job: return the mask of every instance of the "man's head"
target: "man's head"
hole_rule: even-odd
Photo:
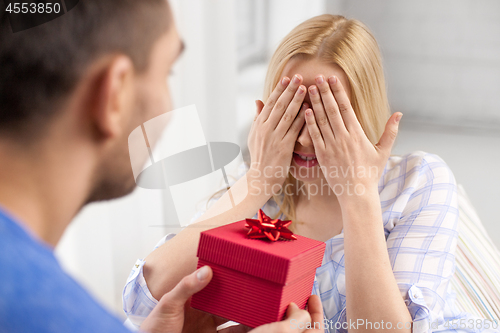
[[[79,144],[88,151],[92,151],[93,164],[92,183],[89,188],[87,201],[109,199],[127,194],[135,187],[128,153],[127,138],[131,131],[145,121],[170,110],[171,106],[167,78],[171,68],[182,49],[182,44],[177,33],[168,4],[166,0],[83,0],[78,3],[75,8],[55,20],[21,32],[13,33],[5,13],[5,6],[0,2],[1,23],[0,31],[0,144],[7,142],[26,148],[35,146],[48,138],[61,137]],[[67,137],[56,134],[71,130]]]

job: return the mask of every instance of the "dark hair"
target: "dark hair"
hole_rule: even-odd
[[[144,71],[148,65],[148,60],[152,47],[159,37],[167,31],[171,23],[170,11],[167,0],[81,0],[76,6],[65,14],[51,21],[29,29],[14,33],[9,23],[5,5],[0,0],[0,135],[20,139],[33,138],[57,112],[60,104],[73,90],[90,64],[101,56],[110,53],[123,53],[131,58],[138,72]]]

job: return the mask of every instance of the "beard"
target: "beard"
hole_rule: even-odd
[[[116,141],[104,155],[95,171],[93,185],[85,204],[101,201],[116,199],[127,195],[134,191],[136,185],[130,159],[128,144],[128,137],[132,130],[140,125],[147,120],[146,114],[151,109],[143,95],[137,101],[127,130]]]
[[[86,204],[93,202],[109,200],[119,198],[130,194],[136,187],[136,185],[132,170],[126,140],[124,143],[119,145],[120,150],[117,150],[108,155],[98,168],[93,187],[86,201]]]
[[[106,182],[108,183],[101,183],[99,187],[95,189],[87,199],[85,205],[95,202],[110,200],[120,198],[129,194],[133,192],[136,187],[134,180],[128,186],[124,186],[122,182],[118,188],[117,183]]]

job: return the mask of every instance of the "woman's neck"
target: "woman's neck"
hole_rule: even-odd
[[[313,206],[332,205],[332,202],[339,202],[335,193],[324,179],[319,179],[318,181],[305,183],[300,181],[298,182],[296,194],[299,202],[306,202]]]
[[[307,237],[323,241],[325,241],[340,233],[342,229],[342,222],[340,206],[337,198],[335,194],[330,188],[324,179],[322,182],[312,183],[305,183],[299,182],[297,187],[296,214],[296,220],[293,225],[294,232]]]

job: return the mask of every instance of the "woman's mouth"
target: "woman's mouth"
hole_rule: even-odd
[[[315,154],[309,154],[293,152],[293,159],[297,165],[308,168],[313,167],[318,164],[318,162]]]

